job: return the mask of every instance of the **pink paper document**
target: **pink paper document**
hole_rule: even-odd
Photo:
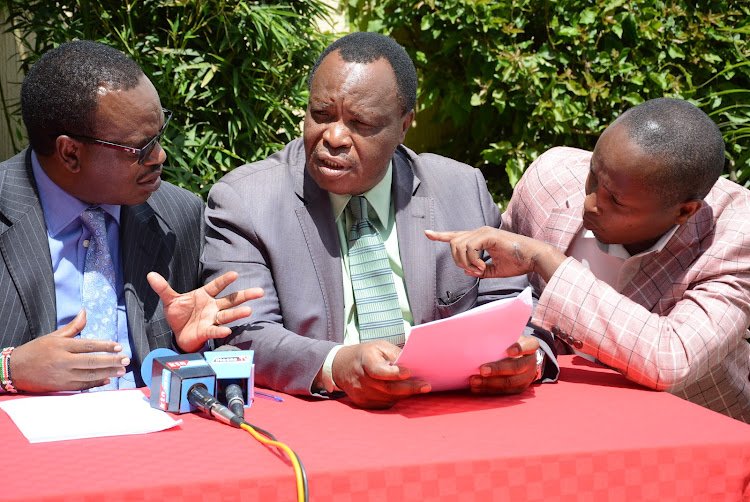
[[[479,368],[482,364],[499,360],[507,357],[507,348],[518,340],[531,315],[533,306],[530,287],[514,298],[498,300],[475,308],[452,317],[419,325],[413,328],[401,353],[394,364],[410,369],[411,378],[425,380],[431,383],[433,391],[461,389],[469,388],[469,377],[479,373]]]

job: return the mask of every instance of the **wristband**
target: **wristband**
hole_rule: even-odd
[[[15,347],[5,347],[0,354],[0,385],[7,393],[16,393],[17,391],[12,383],[10,371],[10,357]]]

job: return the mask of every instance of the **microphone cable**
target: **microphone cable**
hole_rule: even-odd
[[[256,440],[265,445],[275,447],[284,452],[290,460],[294,469],[297,488],[297,502],[309,502],[309,488],[306,473],[303,465],[297,454],[289,447],[275,438],[272,434],[245,421],[243,417],[238,416],[225,406],[220,403],[207,389],[204,384],[197,384],[192,386],[188,393],[188,401],[193,405],[222,422],[232,426],[240,428],[250,433]]]
[[[285,444],[274,439],[269,439],[260,433],[250,424],[243,420],[240,427],[248,432],[257,440],[263,444],[269,446],[273,446],[285,452],[292,463],[294,468],[297,485],[297,496],[298,502],[309,502],[309,491],[306,473],[303,465],[297,454]]]

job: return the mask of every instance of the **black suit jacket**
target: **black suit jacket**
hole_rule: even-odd
[[[164,317],[161,301],[146,280],[147,272],[155,271],[163,275],[177,292],[187,292],[201,285],[200,257],[203,241],[203,202],[194,194],[163,181],[161,187],[144,203],[134,206],[121,206],[120,243],[129,334],[133,354],[130,369],[135,370],[137,385],[143,385],[140,375],[140,366],[144,357],[156,347],[173,347],[172,332]],[[31,166],[31,148],[0,164],[0,347],[19,346],[37,337],[52,333],[56,328],[56,306],[54,281],[45,220]]]

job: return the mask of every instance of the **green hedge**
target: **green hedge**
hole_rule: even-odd
[[[168,155],[164,178],[204,196],[212,184],[225,172],[246,162],[264,158],[298,135],[307,99],[306,79],[312,65],[329,41],[317,28],[317,20],[328,15],[328,9],[321,0],[255,1],[193,0],[103,0],[99,1],[19,0],[2,0],[0,4],[9,14],[6,29],[17,29],[31,53],[24,63],[25,69],[47,50],[63,42],[75,39],[97,40],[118,48],[138,62],[158,90],[163,104],[175,113],[163,145]],[[8,112],[21,113],[12,103],[4,103]],[[32,32],[36,42],[28,44]]]
[[[750,5],[748,1],[620,0],[348,0],[348,19],[354,29],[385,32],[398,40],[411,53],[420,74],[420,95],[416,129],[422,130],[414,147],[429,149],[483,168],[496,198],[505,199],[527,165],[548,148],[561,144],[591,149],[602,130],[624,110],[647,99],[664,96],[687,98],[711,115],[726,137],[728,160],[725,174],[747,187],[750,183]],[[430,118],[429,125],[419,121],[420,116]]]

